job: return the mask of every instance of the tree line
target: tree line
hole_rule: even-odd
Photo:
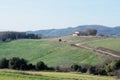
[[[33,34],[29,34],[25,32],[12,32],[6,31],[8,32],[0,32],[0,41],[7,41],[19,39],[40,39],[41,37],[41,35]]]
[[[89,65],[85,64],[87,65],[81,65],[73,64],[71,67],[72,70],[74,71],[86,73],[97,75],[108,75],[109,76],[120,75],[120,64],[120,60],[114,60],[110,62],[103,65],[94,65],[96,66]],[[119,70],[119,73],[116,74],[116,72],[118,72]]]
[[[3,69],[5,68],[19,70],[48,70],[49,69],[45,63],[41,61],[37,62],[35,65],[30,63],[28,63],[28,61],[26,59],[17,57],[13,57],[9,59],[3,58],[0,60],[0,68]]]
[[[110,62],[103,65],[96,65],[94,66],[86,64],[77,65],[79,64],[74,64],[68,67],[64,66],[50,67],[47,66],[43,61],[39,61],[35,64],[29,63],[28,62],[26,59],[17,57],[15,57],[8,59],[4,58],[0,59],[0,67],[1,69],[5,68],[19,70],[33,70],[40,71],[44,70],[47,71],[51,71],[66,72],[72,72],[70,71],[74,72],[89,73],[89,74],[100,75],[116,76],[119,78],[120,78],[120,60],[113,60]]]
[[[88,29],[85,31],[79,31],[79,36],[95,36],[97,34],[97,30],[95,29]]]

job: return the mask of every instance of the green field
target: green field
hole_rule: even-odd
[[[46,39],[34,40],[30,39],[26,39],[16,40],[9,42],[0,42],[0,58],[4,58],[3,57],[7,58],[16,57],[20,57],[24,58],[28,60],[28,62],[35,63],[40,60],[45,62],[48,66],[56,66],[61,65],[68,66],[73,64],[74,63],[80,64],[83,63],[94,65],[101,62],[101,58],[103,62],[104,62],[108,56],[103,55],[99,55],[93,52],[86,49],[79,48],[72,46],[69,45],[72,43],[82,43],[86,42],[90,45],[100,47],[104,47],[118,51],[120,51],[119,49],[120,47],[120,38],[107,38],[107,39],[99,37],[91,37],[93,36],[87,37],[73,37],[70,36],[66,37],[59,37],[64,41],[60,42],[57,40],[60,38]],[[68,73],[52,72],[40,72],[28,71],[22,72],[24,71],[5,70],[0,70],[0,80],[117,80],[113,77],[103,76],[99,76],[83,74]]]
[[[6,57],[5,58],[17,57],[21,57],[26,59],[30,62],[32,63],[36,63],[38,61],[43,61],[49,66],[55,66],[62,65],[66,66],[71,65],[74,63],[81,64],[79,63],[84,63],[94,65],[97,63],[99,63],[101,59],[101,57],[104,58],[104,60],[102,59],[103,62],[105,59],[106,56],[100,55],[99,56],[95,53],[91,51],[88,50],[75,47],[68,45],[71,43],[78,43],[90,41],[101,39],[105,39],[104,38],[98,37],[91,37],[93,36],[87,37],[75,37],[69,36],[67,37],[60,37],[63,41],[64,42],[59,42],[58,40],[59,38],[48,39],[32,40],[28,39],[30,40],[25,39],[27,40],[22,39],[20,40],[16,40],[9,42],[0,43],[0,58]]]
[[[111,38],[107,39],[98,41],[90,42],[89,45],[97,47],[103,47],[117,51],[120,51],[120,38]]]
[[[101,76],[96,76],[84,74],[79,74],[71,73],[67,73],[53,72],[25,72],[21,71],[23,72],[17,71],[10,71],[4,72],[4,71],[0,73],[0,80],[117,80],[113,77]]]

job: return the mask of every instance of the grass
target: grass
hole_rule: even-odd
[[[25,39],[10,41],[12,42],[0,43],[0,58],[3,58],[20,57],[24,58],[28,60],[28,62],[35,63],[39,61],[43,61],[49,66],[67,66],[72,65],[74,63],[80,64],[83,63],[94,65],[100,62],[101,58],[106,58],[106,56],[98,55],[95,53],[91,51],[84,49],[73,47],[68,44],[73,43],[77,43],[91,41],[98,39],[103,39],[105,38],[97,37],[91,37],[93,36],[87,37],[75,37],[70,36],[66,37],[59,37],[64,41],[62,42],[58,42],[58,40],[59,38],[48,39],[34,40],[23,40]],[[103,59],[102,61],[104,61]],[[67,42],[64,42],[65,41]]]
[[[6,73],[2,72],[1,74],[0,72],[0,80],[66,80],[64,79],[55,78],[43,76],[36,76],[26,75],[20,74],[10,73]]]
[[[101,47],[103,47],[117,51],[120,51],[120,38],[111,38],[107,39],[98,41],[88,43],[92,46]]]
[[[72,64],[75,63],[79,64],[84,63],[94,65],[98,63],[100,63],[101,59],[104,61],[103,59],[107,58],[105,57],[107,56],[97,55],[93,52],[88,50],[74,47],[70,46],[69,43],[76,43],[89,42],[88,44],[92,45],[93,46],[99,46],[109,48],[114,50],[119,51],[120,45],[120,38],[112,38],[106,39],[98,37],[74,37],[68,36],[70,37],[61,37],[62,41],[63,40],[67,42],[58,42],[58,40],[59,38],[50,39],[32,40],[17,40],[9,42],[1,43],[0,44],[0,58],[7,57],[5,58],[18,57],[22,57],[26,59],[30,62],[32,63],[36,63],[38,61],[43,61],[49,66],[55,66],[62,65],[67,66]],[[26,74],[21,74],[16,71],[11,70],[13,71],[7,70],[9,71],[4,70],[6,71],[0,71],[0,80],[116,80],[116,79],[112,77],[102,76],[98,76],[83,74],[68,73],[52,72],[35,72],[27,71],[23,72]],[[100,39],[99,41],[95,41],[93,40],[97,40]],[[93,42],[90,42],[91,41]]]
[[[32,72],[28,71],[30,72],[25,71],[27,72],[18,73],[16,74],[17,71],[15,71],[11,70],[13,71],[1,72],[0,75],[0,80],[115,80],[115,78],[106,76],[96,76],[92,75],[82,74],[69,73],[55,72]]]
[[[98,40],[106,39],[106,37],[94,36],[67,36],[63,37],[59,37],[62,39],[71,43],[75,43],[74,44],[78,43],[91,41]],[[53,40],[59,39],[57,38]]]
[[[18,57],[22,57],[26,59],[30,62],[35,63],[40,60],[45,62],[48,66],[52,66],[65,65],[70,65],[74,63],[80,64],[81,63],[88,63],[94,65],[99,61],[101,57],[97,56],[94,52],[84,49],[82,49],[70,46],[70,45],[67,44],[72,41],[75,43],[79,41],[80,42],[82,42],[84,39],[87,40],[85,39],[89,37],[72,37],[68,36],[70,37],[63,37],[62,40],[66,40],[68,42],[58,42],[58,38],[50,39],[33,40],[17,40],[9,42],[4,43],[0,43],[0,58],[6,57],[7,58],[16,57],[14,56]],[[91,39],[92,39],[92,37],[88,38]],[[72,39],[77,38],[74,40]]]

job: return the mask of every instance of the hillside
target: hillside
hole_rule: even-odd
[[[6,57],[9,58],[14,57],[12,56],[22,57],[26,59],[30,62],[34,63],[41,60],[48,64],[49,66],[66,65],[70,65],[74,63],[79,63],[77,64],[84,63],[88,63],[93,65],[99,62],[101,58],[102,57],[106,57],[102,55],[101,56],[95,55],[97,54],[93,52],[85,49],[77,48],[69,45],[72,43],[75,43],[88,41],[92,41],[96,39],[100,39],[100,37],[75,37],[69,36],[67,37],[61,37],[62,40],[65,40],[62,42],[59,42],[58,40],[59,38],[48,39],[32,40],[28,39],[30,40],[25,39],[27,40],[22,39],[4,43],[0,43],[0,56],[1,54],[0,58]],[[65,41],[66,41],[65,43],[64,41]]]
[[[97,47],[102,47],[110,49],[115,51],[119,51],[120,53],[120,38],[109,38],[111,39],[107,39],[98,41],[90,42],[89,45]]]
[[[105,26],[99,25],[80,25],[82,26],[72,27],[61,29],[56,29],[42,30],[32,31],[28,31],[28,33],[31,33],[40,34],[44,36],[51,37],[67,36],[70,35],[75,31],[82,31],[88,29],[96,29],[98,32],[98,34],[110,35],[115,36],[120,36],[120,26],[118,26],[113,28]]]

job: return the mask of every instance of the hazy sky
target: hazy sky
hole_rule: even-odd
[[[0,0],[0,31],[7,30],[15,30],[19,31],[34,30],[48,29],[59,28],[72,27],[80,25],[95,24],[97,24],[104,25],[112,27],[116,26],[120,26],[120,0]]]

